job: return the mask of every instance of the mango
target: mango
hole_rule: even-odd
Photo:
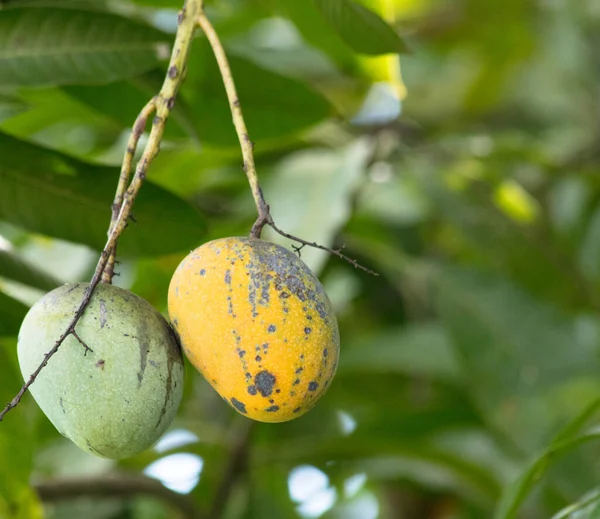
[[[300,258],[283,247],[260,239],[240,237],[229,237],[209,242],[194,250],[180,263],[171,280],[168,298],[169,317],[179,337],[185,355],[227,403],[244,416],[262,422],[283,422],[301,416],[313,407],[331,384],[337,367],[340,341],[337,322],[331,303],[320,282]]]
[[[102,457],[118,459],[132,456],[150,447],[162,434],[173,420],[181,400],[184,379],[183,358],[175,336],[166,319],[145,300],[126,290],[110,285],[100,284],[96,289],[88,306],[76,327],[76,332],[89,351],[72,335],[68,336],[29,389],[40,407],[58,431],[84,450]],[[63,285],[47,294],[30,309],[23,322],[18,336],[18,359],[23,377],[27,379],[68,326],[83,297],[87,283]]]

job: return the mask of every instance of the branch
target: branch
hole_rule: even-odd
[[[243,418],[237,433],[231,455],[220,484],[216,491],[210,511],[209,515],[209,519],[218,519],[222,516],[232,491],[236,482],[246,471],[248,454],[254,422]]]
[[[259,238],[265,225],[269,225],[277,233],[302,245],[321,249],[339,257],[370,274],[377,275],[376,273],[362,266],[356,261],[342,254],[340,250],[330,248],[310,242],[281,231],[275,224],[270,212],[270,207],[266,202],[258,180],[253,151],[254,145],[249,136],[230,66],[223,46],[213,26],[204,11],[203,1],[201,1],[201,10],[197,20],[198,24],[207,37],[216,59],[222,78],[228,99],[233,122],[240,143],[243,160],[243,169],[248,179],[257,209],[258,217],[251,229],[250,236],[254,238]]]
[[[205,13],[203,6],[197,20],[200,27],[205,34],[210,44],[216,59],[221,74],[228,99],[233,122],[241,148],[243,160],[243,169],[247,176],[259,215],[263,216],[254,225],[251,232],[251,236],[258,238],[265,224],[270,221],[269,208],[265,201],[258,179],[253,152],[254,144],[250,139],[243,115],[241,105],[229,63],[223,46],[214,28]]]
[[[81,302],[67,328],[44,358],[42,362],[16,395],[0,413],[0,422],[9,411],[17,406],[25,393],[67,337],[75,332],[75,328],[91,299],[92,295],[112,257],[114,262],[117,240],[126,227],[131,214],[133,204],[146,176],[148,168],[158,153],[167,119],[174,105],[177,92],[183,80],[183,75],[196,26],[196,21],[201,5],[201,0],[187,0],[179,15],[179,25],[175,40],[167,73],[159,94],[144,107],[137,119],[125,153],[115,200],[117,206],[113,208],[108,240],[102,252],[94,274]],[[138,141],[146,125],[148,116],[154,111],[156,111],[149,137],[130,185],[125,189]],[[109,280],[112,275],[112,266],[107,269],[105,280]]]
[[[292,246],[299,255],[301,250],[304,246],[308,246],[322,250],[323,250],[346,261],[355,267],[364,271],[374,276],[378,276],[379,274],[367,268],[360,264],[355,260],[343,254],[341,251],[345,247],[343,246],[338,249],[333,249],[320,245],[315,242],[310,242],[285,232],[278,228],[272,220],[269,224],[274,231],[280,235],[301,244],[300,247]]]
[[[69,478],[38,482],[32,485],[42,501],[47,503],[73,499],[80,497],[123,498],[130,498],[139,495],[147,495],[161,500],[179,510],[185,519],[197,519],[201,516],[193,500],[189,497],[170,490],[157,480],[142,475],[113,474],[100,476]]]
[[[114,201],[112,205],[112,212],[111,221],[108,233],[109,237],[117,222],[119,214],[121,210],[126,190],[130,181],[132,165],[139,141],[145,130],[149,116],[156,110],[156,98],[152,98],[141,111],[135,122],[127,144]],[[116,258],[116,245],[110,252],[107,264],[102,275],[101,282],[111,284],[114,271],[114,266]]]

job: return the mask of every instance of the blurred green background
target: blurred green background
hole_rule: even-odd
[[[599,407],[600,391],[600,2],[593,0],[212,0],[206,8],[226,46],[256,154],[259,175],[278,227],[309,240],[338,248],[380,274],[376,278],[318,250],[302,249],[302,258],[317,272],[336,308],[342,338],[340,367],[330,390],[313,411],[291,423],[255,425],[246,442],[248,421],[233,412],[189,365],[183,402],[174,425],[154,449],[119,463],[86,455],[57,433],[29,395],[0,425],[0,518],[163,519],[173,517],[250,518],[397,519],[600,519]],[[8,402],[23,383],[16,359],[16,337],[27,308],[47,291],[64,282],[89,279],[105,239],[119,166],[131,125],[142,106],[160,88],[176,24],[179,0],[58,1],[3,1],[0,22],[0,401]],[[193,248],[213,238],[247,234],[256,217],[220,77],[206,40],[198,33],[189,61],[187,75],[157,158],[134,209],[137,224],[129,225],[120,243],[117,285],[131,289],[165,313],[168,282],[178,262]],[[133,486],[147,484],[141,473],[163,482],[147,494],[114,491],[134,477]],[[89,482],[88,492],[63,490],[74,481]],[[290,242],[265,233],[266,237],[291,247]],[[112,491],[98,491],[113,480]]]

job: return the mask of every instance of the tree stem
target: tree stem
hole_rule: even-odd
[[[263,227],[272,221],[269,211],[269,207],[265,200],[258,180],[253,151],[254,145],[249,136],[229,62],[222,44],[213,26],[205,14],[203,4],[197,19],[198,24],[206,36],[211,46],[219,68],[227,95],[234,125],[240,145],[243,161],[243,169],[247,176],[258,213],[258,218],[252,228],[250,235],[255,238],[259,238]]]

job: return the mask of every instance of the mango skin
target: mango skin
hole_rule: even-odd
[[[339,335],[337,321],[331,304],[321,284],[311,271],[297,256],[281,246],[259,239],[240,237],[230,237],[209,242],[194,250],[180,263],[171,280],[168,299],[169,315],[187,357],[213,387],[232,407],[245,416],[261,422],[282,422],[297,418],[312,408],[326,391],[334,377],[339,357]]]
[[[118,459],[132,456],[150,447],[170,425],[181,401],[184,379],[183,358],[172,329],[162,315],[146,301],[130,292],[114,286],[101,284],[96,289],[89,305],[76,327],[76,333],[92,351],[88,351],[70,334],[32,385],[30,391],[42,410],[61,434],[72,440],[81,449],[102,457]],[[69,324],[82,299],[87,283],[63,285],[47,294],[32,307],[23,321],[18,338],[18,358],[23,377],[26,381]]]

